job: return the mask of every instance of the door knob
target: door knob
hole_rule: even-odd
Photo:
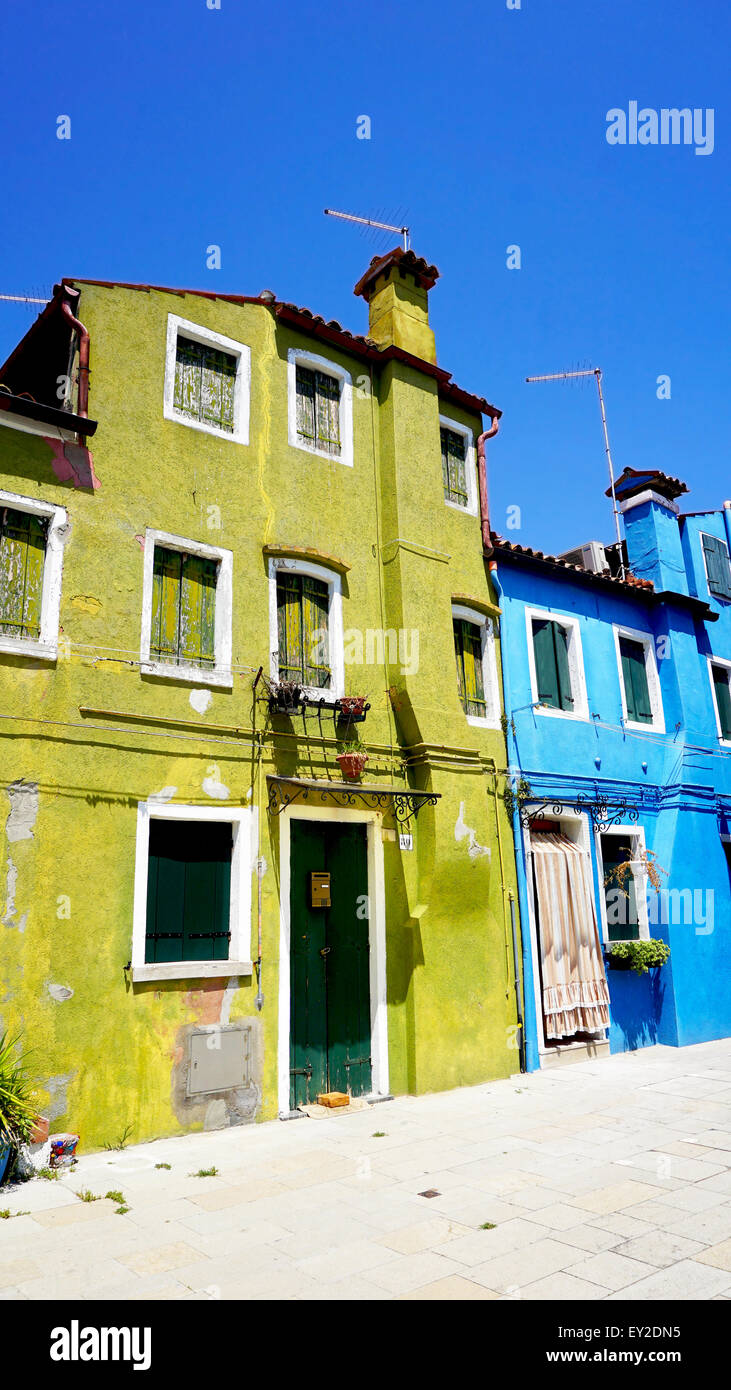
[[[330,953],[331,947],[327,946],[320,949],[320,954],[322,958],[326,957]]]

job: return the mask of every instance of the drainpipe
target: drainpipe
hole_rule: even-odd
[[[534,1071],[540,1068],[540,1056],[538,1050],[532,963],[530,947],[530,919],[527,893],[528,873],[518,800],[513,797],[513,831],[516,853],[518,895],[522,932],[522,966],[524,1007],[522,1022],[522,1063],[526,1071]],[[512,707],[507,649],[507,643],[501,641],[500,645],[505,710],[508,720],[506,735],[509,772],[517,762],[519,770],[518,756],[510,718]],[[493,557],[489,566],[491,578],[501,607],[503,606],[503,592],[496,561]],[[516,996],[520,997],[520,986],[516,967]],[[514,902],[511,902],[511,916],[514,911]]]
[[[525,1032],[521,992],[521,975],[519,957],[515,902],[514,894],[511,889],[508,893],[511,919],[516,1005],[516,1013],[518,1025],[518,1035],[521,1073],[526,1071],[525,1047]]]
[[[499,428],[499,420],[498,416],[493,416],[491,427],[479,436],[477,446],[480,508],[483,548],[486,555],[491,555],[493,550],[490,532],[487,484],[486,455],[485,444],[487,440],[497,435]]]
[[[79,373],[77,413],[81,418],[88,418],[88,389],[90,344],[89,333],[85,327],[74,315],[68,299],[64,298],[61,302],[61,311],[77,335],[79,348]],[[65,295],[76,294],[77,301],[79,296],[77,291],[73,291],[67,286],[54,286],[54,294],[59,290]]]
[[[723,513],[727,539],[727,543],[730,556],[731,554],[731,500],[725,500],[723,504]]]

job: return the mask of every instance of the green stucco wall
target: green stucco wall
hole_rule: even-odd
[[[375,394],[353,391],[354,467],[292,448],[287,443],[287,348],[305,347],[363,377],[362,361],[277,324],[268,308],[199,297],[83,286],[80,311],[91,337],[90,414],[100,422],[92,447],[99,488],[91,491],[58,482],[45,440],[0,428],[0,488],[67,507],[70,528],[64,555],[60,652],[56,666],[2,654],[2,783],[7,821],[0,889],[0,1020],[12,1030],[21,1025],[52,1128],[79,1131],[85,1150],[113,1142],[128,1124],[135,1141],[221,1120],[219,1111],[184,1112],[174,1094],[186,1025],[257,1018],[261,1093],[258,1119],[277,1114],[279,895],[278,827],[266,811],[266,773],[341,776],[310,715],[311,742],[265,737],[260,791],[253,729],[265,731],[266,708],[252,696],[252,676],[271,654],[266,545],[310,547],[343,563],[343,625],[346,630],[403,629],[419,633],[419,671],[405,675],[399,667],[346,665],[346,692],[368,695],[372,707],[360,736],[373,746],[366,781],[405,786],[400,746],[417,745],[411,785],[437,791],[442,799],[414,822],[414,852],[401,852],[392,812],[384,816],[390,1088],[395,1092],[435,1090],[510,1074],[518,1066],[507,891],[515,887],[511,831],[492,771],[506,766],[503,734],[468,725],[457,696],[450,606],[453,594],[492,601],[481,545],[479,519],[444,506],[435,381],[397,362],[375,374]],[[226,978],[132,984],[124,970],[131,956],[137,805],[158,792],[185,805],[225,804],[209,795],[216,782],[229,790],[225,805],[258,807],[263,858],[263,1010],[255,1010],[256,977],[226,991]],[[144,534],[146,526],[233,550],[233,691],[215,690],[204,714],[191,707],[191,684],[141,677],[139,666]],[[162,418],[167,313],[174,313],[251,347],[251,441],[247,447]],[[480,431],[480,418],[443,405],[442,412]],[[256,955],[256,878],[252,875],[252,953]],[[501,874],[496,815],[501,816],[503,870]]]

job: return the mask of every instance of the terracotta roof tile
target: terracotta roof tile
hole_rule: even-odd
[[[624,579],[613,575],[607,570],[599,574],[560,558],[530,547],[507,541],[495,532],[491,532],[492,541],[496,551],[535,560],[557,569],[570,571],[579,576],[594,580],[598,579],[628,588],[654,592],[653,581],[640,578],[626,570]]]

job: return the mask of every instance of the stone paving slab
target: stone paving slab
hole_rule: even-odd
[[[76,1169],[0,1190],[0,1295],[2,1301],[34,1299],[327,1301],[552,1299],[581,1300],[725,1299],[731,1297],[731,1040],[680,1049],[659,1047],[435,1095],[410,1097],[317,1119],[230,1128],[80,1157]],[[129,1210],[119,1214],[111,1190],[122,1192]],[[212,1168],[217,1175],[199,1178],[197,1170]],[[81,1201],[85,1189],[99,1200]]]

